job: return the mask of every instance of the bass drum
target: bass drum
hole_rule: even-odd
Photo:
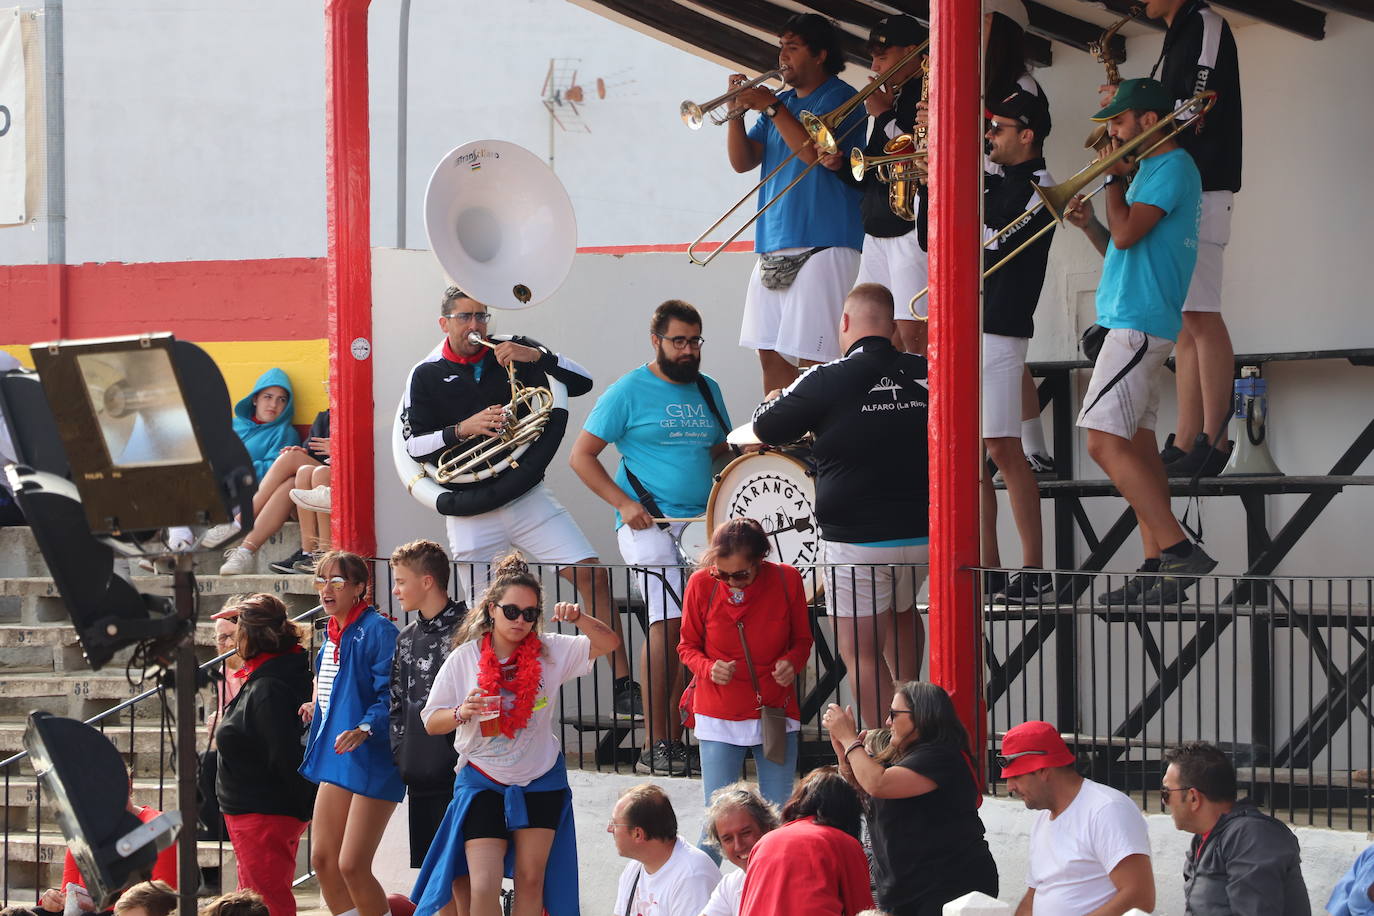
[[[790,448],[782,451],[768,450],[746,454],[732,461],[717,478],[709,498],[706,513],[706,529],[712,533],[721,524],[734,518],[747,517],[757,520],[769,536],[773,549],[770,559],[794,566],[801,572],[808,602],[821,591],[820,572],[813,567],[823,562],[822,547],[815,511],[814,471],[810,463],[808,450]]]

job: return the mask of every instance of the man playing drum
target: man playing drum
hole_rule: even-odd
[[[499,436],[507,421],[506,405],[512,395],[506,366],[515,363],[517,380],[527,386],[546,386],[549,376],[565,385],[571,397],[589,392],[593,380],[581,365],[519,335],[489,345],[471,337],[487,338],[490,312],[455,285],[444,292],[439,323],[446,336],[443,344],[412,369],[402,403],[402,427],[407,453],[418,460],[434,463],[449,447]],[[621,626],[612,605],[609,577],[605,570],[589,565],[599,563],[594,550],[570,514],[543,484],[543,467],[526,461],[493,477],[463,485],[467,488],[500,488],[510,495],[493,509],[475,514],[445,517],[451,553],[466,589],[472,589],[474,578],[486,578],[486,566],[515,547],[539,563],[568,564],[559,574],[573,582],[596,617],[620,635]],[[617,648],[612,655],[616,687],[613,707],[617,716],[632,717],[642,712],[638,688],[632,681],[624,648]]]
[[[693,305],[669,299],[654,310],[649,335],[656,358],[624,375],[599,397],[572,449],[569,463],[588,488],[616,509],[617,540],[625,563],[639,567],[639,585],[648,607],[649,633],[641,649],[640,671],[648,686],[649,722],[638,770],[652,775],[686,775],[687,759],[677,708],[682,686],[682,668],[677,655],[684,578],[676,545],[685,522],[655,522],[655,518],[692,518],[703,514],[711,487],[712,462],[726,450],[725,436],[730,427],[719,385],[700,372],[702,319]],[[613,480],[597,456],[613,442],[622,456]]]
[[[838,332],[844,357],[809,370],[781,393],[773,391],[754,417],[754,432],[763,443],[778,445],[814,432],[817,510],[827,565],[825,588],[828,611],[836,621],[838,646],[849,673],[849,682],[865,724],[873,728],[881,724],[895,684],[918,678],[922,666],[924,627],[914,607],[928,561],[927,363],[922,356],[900,352],[892,343],[896,330],[892,294],[879,284],[860,284],[846,298]]]

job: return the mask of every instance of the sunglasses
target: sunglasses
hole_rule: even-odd
[[[1044,756],[1049,754],[1048,750],[1036,749],[996,756],[996,761],[997,767],[1005,769],[1013,761],[1021,757],[1032,755]]]
[[[318,576],[314,578],[314,586],[318,589],[329,587],[336,589],[340,589],[349,584],[348,580],[340,576],[335,576],[328,579]]]
[[[1174,792],[1182,792],[1196,787],[1192,786],[1181,786],[1176,788],[1172,788],[1161,785],[1159,792],[1160,792],[1161,809],[1166,808],[1171,802],[1171,794]]]
[[[725,572],[716,567],[711,573],[712,577],[723,582],[742,582],[746,581],[754,574],[755,570],[751,567],[746,569],[730,572]]]
[[[914,716],[913,710],[906,710],[891,708],[888,709],[889,718],[894,719],[901,715],[910,715]]]
[[[536,606],[521,608],[513,604],[507,604],[499,606],[505,618],[509,621],[515,621],[523,616],[524,620],[529,623],[534,623],[539,617],[542,611],[540,607]]]

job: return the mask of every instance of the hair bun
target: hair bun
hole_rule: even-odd
[[[517,550],[500,559],[497,564],[494,575],[498,577],[505,575],[532,575],[531,570],[521,553]]]

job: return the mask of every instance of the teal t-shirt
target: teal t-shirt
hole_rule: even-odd
[[[1108,328],[1135,330],[1176,341],[1182,326],[1181,314],[1197,258],[1198,231],[1202,204],[1200,175],[1190,154],[1181,148],[1143,160],[1126,195],[1127,202],[1150,204],[1166,213],[1146,235],[1131,247],[1122,251],[1109,241],[1096,299],[1098,324]]]
[[[817,165],[800,183],[760,216],[755,226],[755,252],[770,252],[788,248],[831,247],[862,249],[864,234],[860,205],[862,193],[822,165]],[[837,76],[832,76],[804,98],[799,98],[794,90],[788,89],[778,96],[780,103],[799,119],[803,110],[823,117],[857,92]],[[749,139],[765,144],[760,175],[767,175],[793,152],[768,117],[760,115],[748,130]],[[856,106],[836,132],[836,136],[845,135],[839,142],[840,150],[846,156],[851,148],[864,145],[866,116],[863,106]],[[757,205],[761,207],[789,185],[808,165],[796,156],[760,189]]]
[[[633,499],[636,495],[624,471],[627,463],[642,485],[651,493],[660,509],[667,517],[691,517],[703,514],[712,484],[710,452],[713,446],[723,441],[729,429],[722,429],[695,382],[680,384],[663,380],[643,365],[614,382],[598,399],[584,424],[584,430],[607,442],[615,444],[622,458],[613,479]],[[729,419],[719,386],[711,379],[703,375],[726,423]],[[616,526],[623,524],[617,511]]]

